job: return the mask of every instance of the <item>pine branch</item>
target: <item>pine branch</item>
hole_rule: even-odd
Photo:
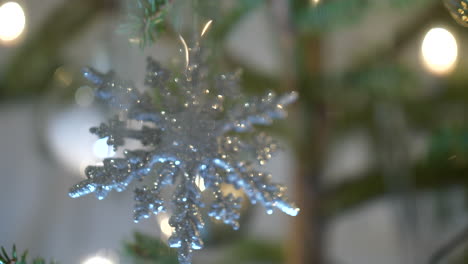
[[[376,50],[376,52],[366,53],[366,56],[350,67],[353,72],[363,71],[373,66],[382,64],[382,62],[388,61],[398,57],[400,51],[401,53],[408,45],[421,36],[421,34],[431,25],[429,24],[438,19],[451,18],[441,1],[427,0],[428,4],[424,7],[424,11],[417,15],[410,24],[397,31],[393,40],[393,44],[382,48],[370,49],[368,50]]]
[[[0,258],[0,264],[28,264],[27,257],[28,253],[26,250],[19,258],[17,253],[16,244],[15,246],[14,244],[10,255],[7,253],[4,247],[1,247]],[[32,264],[45,264],[47,263],[44,259],[40,258],[34,258],[36,259],[32,260]],[[50,262],[50,264],[56,264],[56,262]]]
[[[390,194],[384,182],[383,176],[380,171],[373,171],[364,177],[348,180],[337,185],[329,189],[322,194],[322,210],[325,215],[329,217],[334,217],[356,208],[368,202],[385,196]],[[446,188],[453,186],[463,186],[468,188],[468,178],[466,174],[468,170],[468,164],[464,163],[458,164],[449,164],[453,161],[448,159],[445,160],[433,160],[421,163],[415,166],[410,172],[410,180],[412,189],[420,191],[429,190],[436,190]]]
[[[125,22],[118,27],[118,32],[127,35],[130,41],[138,43],[142,49],[154,43],[161,33],[166,30],[166,17],[172,5],[173,0],[138,0],[136,1],[129,1],[128,4],[129,13]]]
[[[386,188],[380,171],[372,171],[366,176],[344,182],[327,191],[324,195],[324,203],[322,207],[326,215],[330,216],[339,214],[362,204],[367,201],[381,197],[386,194]],[[468,187],[468,180],[463,176],[468,169],[466,165],[457,166],[449,163],[448,159],[451,155],[444,152],[447,156],[439,155],[436,160],[426,163],[416,164],[411,173],[411,180],[414,188],[418,190],[443,188],[455,184],[462,184]],[[361,72],[367,72],[377,65],[381,65],[383,61],[391,59],[395,57],[399,51],[403,49],[425,30],[430,22],[435,18],[440,17],[450,17],[440,1],[433,4],[417,18],[415,23],[401,30],[395,38],[394,45],[383,49],[358,63],[353,68],[354,73]],[[414,112],[419,113],[422,108],[418,105],[416,106],[410,102],[403,102],[404,105],[410,109],[409,114],[413,120],[415,117]],[[341,82],[350,84],[357,83],[353,79],[356,75],[349,72]],[[361,111],[361,115],[355,113],[363,118],[362,122],[367,122],[371,119],[362,116],[371,113],[367,108]],[[427,117],[429,123],[434,124],[434,120],[432,114]],[[355,116],[350,123],[357,122],[356,116]],[[435,102],[430,105],[433,110]],[[426,114],[433,113],[433,112],[428,110]],[[350,119],[349,114],[345,118]]]
[[[171,249],[164,243],[157,238],[137,232],[134,235],[134,241],[125,243],[125,254],[131,259],[134,264],[156,263],[163,264],[178,264],[176,253],[176,251]]]
[[[378,3],[380,4],[384,1],[355,0],[326,0],[314,5],[309,3],[307,6],[302,6],[301,11],[297,13],[296,21],[299,31],[310,34],[319,34],[328,32],[346,26],[353,25],[361,21],[369,12],[368,12],[372,7]],[[410,7],[411,5],[424,4],[426,5],[438,1],[436,0],[387,0],[389,7],[397,9]],[[444,8],[443,12],[447,12]]]

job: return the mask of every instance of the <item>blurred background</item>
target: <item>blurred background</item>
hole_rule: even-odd
[[[264,169],[273,174],[274,180],[288,186],[288,195],[301,207],[301,213],[295,218],[279,214],[267,215],[262,208],[244,204],[241,230],[237,232],[216,224],[209,224],[205,233],[206,249],[196,252],[194,263],[388,264],[433,263],[468,263],[468,208],[466,192],[468,185],[468,56],[465,48],[468,44],[468,0],[243,0],[169,1],[170,8],[163,24],[150,34],[137,27],[131,36],[121,27],[128,16],[127,1],[107,0],[0,0],[0,171],[0,244],[8,248],[14,244],[36,256],[57,260],[61,263],[104,264],[127,263],[176,263],[175,253],[164,245],[171,232],[167,215],[161,215],[134,225],[132,217],[133,200],[131,192],[113,193],[104,201],[97,201],[93,195],[73,200],[68,195],[69,187],[84,178],[84,168],[116,154],[101,140],[89,133],[89,128],[105,120],[107,114],[94,99],[93,88],[81,75],[82,67],[91,66],[102,72],[112,71],[142,87],[145,71],[145,58],[150,55],[167,66],[181,62],[179,34],[188,36],[200,30],[200,26],[212,18],[213,24],[209,41],[216,55],[216,64],[224,71],[243,70],[242,82],[245,90],[251,92],[297,90],[300,95],[299,102],[292,106],[288,119],[275,124],[272,130],[281,141],[283,149]]]

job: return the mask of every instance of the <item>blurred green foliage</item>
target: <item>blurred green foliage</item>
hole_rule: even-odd
[[[178,264],[177,256],[176,251],[170,248],[163,242],[159,239],[151,236],[136,232],[134,235],[134,241],[125,243],[124,249],[125,249],[124,253],[129,259],[130,263],[139,264],[147,264],[151,263],[158,264]]]
[[[241,240],[233,244],[233,245],[224,258],[223,256],[223,263],[228,264],[251,263],[261,263],[278,264],[282,264],[286,262],[285,254],[284,249],[280,244],[269,241]]]
[[[41,95],[50,89],[54,74],[59,67],[64,63],[62,52],[66,45],[72,41],[75,37],[89,26],[94,19],[114,8],[113,2],[109,0],[96,1],[94,0],[81,0],[79,1],[65,1],[48,15],[46,19],[37,31],[27,38],[10,60],[0,74],[0,101],[22,98],[26,98]]]
[[[257,241],[240,239],[236,241],[229,246],[226,250],[227,253],[219,260],[219,263],[228,264],[253,263],[258,263],[281,264],[285,262],[285,256],[283,246],[277,243],[266,241]],[[176,252],[158,238],[137,232],[134,235],[134,241],[125,244],[125,254],[128,258],[127,262],[137,264],[147,264],[151,263],[160,264],[178,264]]]
[[[320,34],[330,32],[330,30],[342,29],[360,22],[362,18],[366,16],[371,8],[378,5],[385,5],[391,8],[395,8],[399,9],[408,8],[412,6],[420,6],[424,8],[438,0],[388,0],[382,1],[364,0],[328,1],[320,1],[315,5],[311,5],[307,8],[303,8],[296,16],[298,27],[301,31],[313,34]]]
[[[171,7],[172,0],[139,0],[135,1],[124,1],[127,4],[128,14],[125,22],[118,27],[118,32],[126,35],[131,41],[139,44],[141,48],[152,45],[156,40],[165,30],[167,21],[165,19]]]
[[[30,262],[27,261],[27,256],[28,254],[26,250],[20,257],[18,254],[16,248],[16,246],[14,245],[10,254],[7,253],[4,247],[1,247],[0,258],[0,264],[29,264],[27,263],[36,264],[47,264],[47,263],[44,259],[40,258],[36,258]],[[50,264],[57,264],[54,262],[50,262]]]

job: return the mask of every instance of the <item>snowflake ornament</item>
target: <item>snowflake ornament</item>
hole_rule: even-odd
[[[137,139],[144,146],[136,150],[124,150],[122,158],[104,158],[102,166],[88,166],[85,171],[87,178],[71,188],[69,195],[74,199],[94,192],[99,200],[104,199],[112,189],[120,192],[126,189],[131,182],[137,181],[141,185],[134,190],[135,197],[134,222],[172,208],[169,224],[173,227],[173,233],[168,242],[171,247],[178,248],[178,259],[181,264],[191,264],[192,250],[199,250],[204,246],[199,232],[204,226],[201,214],[202,196],[198,181],[203,178],[205,188],[214,195],[207,215],[238,229],[241,198],[221,192],[222,184],[231,184],[237,189],[242,189],[253,204],[261,203],[269,214],[276,208],[294,217],[300,211],[285,198],[285,187],[271,183],[271,175],[258,171],[252,159],[263,165],[277,149],[277,143],[265,133],[257,131],[255,125],[270,125],[272,120],[286,117],[285,107],[296,100],[297,94],[293,92],[280,96],[270,92],[261,98],[243,95],[239,86],[240,73],[233,73],[213,76],[205,63],[206,57],[199,44],[190,49],[181,37],[186,64],[182,73],[177,75],[164,68],[155,60],[148,58],[145,85],[157,95],[152,96],[147,92],[139,92],[132,83],[118,79],[114,73],[102,74],[90,68],[84,69],[84,77],[96,86],[96,97],[117,110],[118,115],[90,131],[100,138],[108,138],[107,143],[115,149],[123,146],[126,138]],[[171,201],[163,199],[162,188],[173,186]],[[129,128],[128,121],[140,121],[141,129]]]

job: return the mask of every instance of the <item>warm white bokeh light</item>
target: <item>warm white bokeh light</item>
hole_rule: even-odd
[[[159,221],[160,229],[162,233],[166,239],[170,237],[172,234],[173,228],[170,226],[169,221],[169,216],[165,214],[160,214]]]
[[[80,163],[84,162],[88,165],[94,165],[102,159],[99,154],[106,157],[113,153],[113,149],[106,144],[106,140],[102,140],[97,144],[96,135],[90,133],[89,129],[102,121],[103,117],[98,109],[87,107],[89,108],[75,106],[67,108],[55,107],[51,107],[47,115],[47,127],[46,129],[47,145],[53,156],[62,167],[70,171],[72,176],[82,173],[84,168]]]
[[[112,261],[106,258],[99,256],[96,256],[92,257],[83,262],[83,264],[115,264]]]
[[[88,86],[83,86],[79,87],[75,93],[75,100],[78,105],[82,107],[90,107],[94,100],[94,92],[92,88]]]
[[[195,183],[201,192],[203,192],[206,188],[204,183],[204,179],[202,177],[198,176],[196,176]]]
[[[24,31],[26,19],[25,18],[25,14],[23,9],[18,3],[14,2],[8,2],[0,5],[0,40],[7,41],[12,41],[18,38],[22,33]]]
[[[457,42],[455,38],[452,33],[447,30],[443,28],[433,28],[428,31],[424,38],[421,49],[421,51],[423,62],[426,68],[431,72],[438,75],[443,75],[452,72],[456,65],[457,60],[458,56],[458,49]]]

